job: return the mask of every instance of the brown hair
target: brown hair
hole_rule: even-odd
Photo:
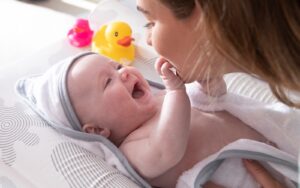
[[[249,73],[253,73],[262,79],[268,82],[271,89],[275,96],[281,101],[289,106],[300,107],[300,103],[291,101],[286,92],[286,89],[300,91],[300,1],[296,0],[197,0],[202,10],[205,27],[207,31],[209,39],[216,49],[228,59],[237,67]],[[179,19],[183,19],[189,17],[193,11],[196,5],[196,0],[159,0],[172,10],[175,16]]]

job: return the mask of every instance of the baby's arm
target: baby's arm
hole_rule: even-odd
[[[186,93],[184,84],[179,77],[178,77],[170,70],[171,66],[167,61],[156,63],[156,68],[163,80],[166,87],[166,93],[158,119],[154,122],[155,126],[151,127],[150,134],[146,139],[140,139],[128,144],[121,148],[129,160],[142,176],[148,179],[154,178],[162,174],[177,164],[182,158],[186,150],[189,135],[191,110],[189,99]]]
[[[160,75],[166,87],[166,94],[164,99],[158,124],[153,132],[152,139],[157,142],[157,146],[161,149],[162,156],[167,158],[163,163],[162,167],[164,166],[166,170],[170,168],[179,162],[182,158],[185,152],[188,141],[190,125],[191,114],[191,107],[189,99],[183,82],[172,70],[171,72],[172,65],[164,59],[159,59],[161,60],[155,63],[156,70]]]

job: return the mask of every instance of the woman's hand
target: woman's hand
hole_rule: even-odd
[[[244,159],[243,161],[244,165],[248,171],[257,182],[258,183],[264,188],[284,188],[284,186],[278,181],[261,165],[256,161],[252,160],[248,160]]]
[[[285,188],[281,183],[274,178],[273,177],[265,168],[256,161],[252,160],[243,159],[243,162],[245,167],[249,173],[250,173],[257,183],[261,185],[261,187],[266,188]],[[222,186],[209,181],[204,186],[204,188],[226,188]]]

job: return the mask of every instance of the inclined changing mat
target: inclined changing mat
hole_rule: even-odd
[[[5,138],[3,151],[9,151],[1,154],[2,160],[5,164],[0,163],[0,166],[6,171],[0,172],[1,177],[0,181],[9,183],[13,182],[18,185],[24,185],[24,187],[45,187],[45,182],[50,186],[60,185],[57,187],[88,187],[92,185],[96,187],[106,186],[111,187],[150,187],[132,168],[124,157],[115,146],[105,139],[101,137],[80,132],[67,128],[51,127],[28,109],[21,104],[11,107],[6,103],[1,102],[2,108],[2,118],[5,124],[12,124],[9,126],[2,126],[10,129],[20,127],[24,127],[19,131],[12,131],[13,134],[6,135],[0,134]],[[213,105],[218,105],[222,109],[226,107],[226,100],[232,100],[230,104],[228,110],[256,129],[260,132],[264,132],[266,137],[277,144],[282,151],[277,150],[270,153],[265,145],[258,152],[254,146],[254,152],[249,152],[249,143],[248,141],[240,141],[224,148],[221,152],[213,155],[204,161],[200,161],[191,171],[187,171],[178,181],[178,187],[191,186],[195,188],[202,184],[209,179],[218,182],[223,182],[222,177],[226,178],[236,163],[240,163],[238,158],[251,158],[261,161],[273,172],[282,174],[277,177],[287,181],[292,187],[296,181],[294,177],[297,172],[297,164],[296,160],[297,154],[297,135],[299,135],[298,124],[298,112],[288,108],[281,104],[274,103],[269,106],[247,98],[242,98],[230,93],[214,103],[210,105],[211,111]],[[261,119],[262,123],[257,123],[258,119],[253,120],[252,114]],[[11,122],[12,116],[22,121]],[[275,131],[268,133],[267,130],[273,130],[269,126],[274,126]],[[241,181],[248,182],[252,179],[245,180],[240,178]],[[276,118],[271,121],[272,113]],[[249,142],[256,147],[256,142]],[[277,124],[282,124],[282,127],[276,127]],[[270,125],[265,125],[267,120]],[[191,173],[193,176],[186,176]],[[241,142],[244,147],[240,147]],[[15,174],[10,177],[9,174]],[[26,172],[30,169],[30,173]]]
[[[206,95],[202,94],[199,89],[194,94],[190,93],[195,86],[194,83],[187,86],[193,106],[205,111],[226,110],[240,119],[278,145],[281,150],[259,142],[248,140],[239,140],[226,146],[219,152],[201,161],[181,176],[178,181],[177,187],[199,187],[209,180],[211,180],[226,187],[260,187],[244,169],[241,163],[241,158],[246,158],[260,161],[284,183],[291,187],[295,187],[297,183],[297,174],[298,172],[296,155],[298,151],[297,144],[299,138],[296,134],[291,135],[290,130],[273,131],[272,134],[268,134],[267,130],[288,127],[294,131],[299,131],[297,124],[299,116],[297,111],[285,111],[291,108],[286,108],[280,103],[281,108],[275,108],[277,104],[272,104],[272,108],[265,104],[233,94],[229,93],[217,99],[209,101]],[[65,73],[68,68],[77,58],[90,53],[83,53],[70,58],[65,59],[50,69],[42,77],[38,76],[32,80],[29,78],[19,82],[17,89],[19,93],[30,107],[53,127],[58,131],[71,138],[78,140],[83,140],[93,142],[99,142],[104,153],[105,159],[110,165],[114,166],[124,174],[143,187],[149,186],[134,170],[120,151],[113,144],[103,137],[79,132],[77,116],[75,116],[67,96],[65,83],[66,77]],[[59,103],[60,113],[55,113],[53,117],[50,117],[51,113],[44,113],[48,110],[47,106],[56,106],[48,103]],[[56,118],[57,114],[65,114],[63,120]],[[47,76],[50,73],[57,76],[50,76],[50,82]],[[51,99],[48,98],[51,93]],[[34,81],[38,81],[34,85]],[[35,87],[42,87],[36,89]]]

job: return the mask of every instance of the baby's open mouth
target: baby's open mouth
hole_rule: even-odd
[[[135,82],[132,92],[132,96],[134,99],[138,99],[144,96],[145,93],[141,86],[139,82],[137,82],[136,84]]]

